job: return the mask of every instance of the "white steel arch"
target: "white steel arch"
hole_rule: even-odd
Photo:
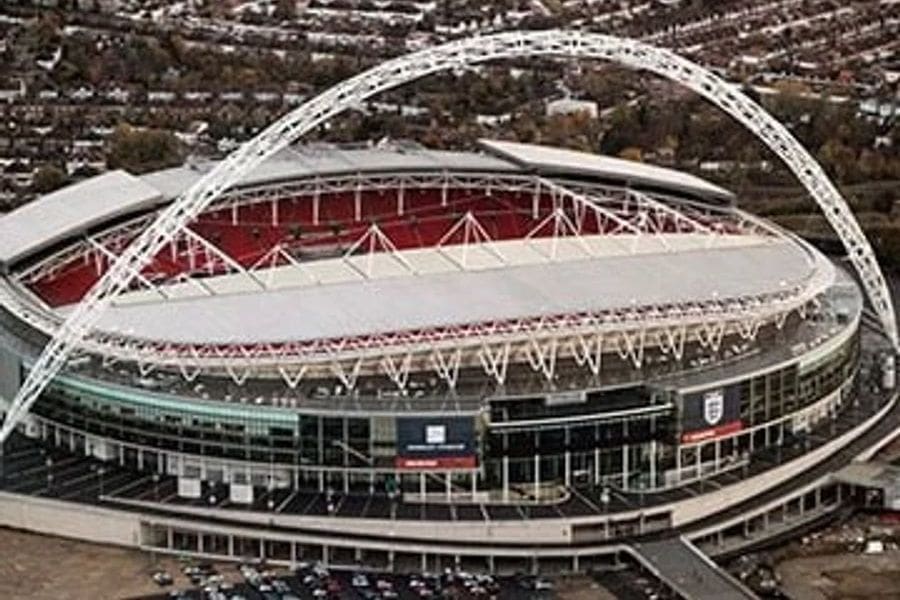
[[[770,147],[788,166],[813,197],[841,239],[895,350],[900,348],[891,297],[871,247],[845,201],[819,165],[783,125],[735,87],[709,71],[667,50],[634,40],[586,32],[553,30],[545,31],[509,32],[455,41],[390,60],[334,86],[276,121],[213,168],[165,210],[119,257],[66,320],[43,351],[10,406],[0,432],[1,444],[76,348],[96,324],[105,309],[133,278],[179,231],[224,192],[269,157],[334,116],[379,93],[432,74],[498,59],[524,58],[546,56],[608,60],[637,70],[649,71],[691,89],[728,113]]]

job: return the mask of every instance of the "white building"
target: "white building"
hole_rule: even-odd
[[[592,118],[597,118],[599,111],[597,103],[593,101],[580,100],[569,98],[564,98],[546,102],[546,116],[566,115],[570,115],[578,113],[586,113]]]

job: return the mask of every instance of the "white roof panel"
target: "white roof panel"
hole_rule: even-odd
[[[394,144],[350,149],[324,145],[286,149],[264,163],[242,180],[242,186],[298,179],[318,174],[323,176],[362,172],[377,172],[438,170],[517,173],[525,168],[556,173],[573,173],[618,179],[625,182],[691,192],[702,196],[731,199],[730,192],[689,174],[634,162],[549,147],[496,141],[481,141],[491,154],[429,150],[415,145]],[[156,172],[137,177],[120,170],[111,172],[83,181],[42,197],[0,218],[0,263],[9,264],[92,227],[120,216],[148,209],[178,196],[212,168],[213,162],[205,162]]]
[[[780,291],[785,285],[805,280],[821,267],[805,248],[791,241],[780,240],[755,245],[600,257],[469,271],[426,273],[414,276],[338,282],[259,292],[114,306],[105,313],[98,328],[149,339],[186,343],[267,343],[345,337],[473,323],[629,307],[636,299],[641,305],[719,299]]]
[[[88,179],[46,195],[0,218],[0,263],[10,263],[49,246],[77,233],[121,215],[137,210],[150,207],[163,200],[159,190],[122,170],[116,170]]]
[[[243,179],[241,185],[258,185],[264,183],[299,179],[316,175],[322,176],[353,173],[436,170],[498,172],[519,172],[520,168],[498,157],[472,152],[458,152],[430,150],[419,147],[398,147],[393,146],[350,149],[330,146],[311,146],[286,149],[264,163]],[[143,179],[164,192],[167,197],[176,197],[213,167],[214,162],[203,162],[194,165],[178,167],[145,175]]]
[[[569,173],[621,180],[631,185],[656,187],[695,194],[702,197],[731,201],[734,197],[732,192],[688,173],[639,162],[559,148],[530,144],[493,140],[479,140],[479,144],[488,151],[500,157],[527,168],[552,174]]]

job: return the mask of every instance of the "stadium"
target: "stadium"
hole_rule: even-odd
[[[138,268],[27,413],[4,448],[0,518],[8,525],[151,550],[217,558],[263,558],[292,565],[303,557],[393,569],[471,563],[489,568],[582,569],[643,536],[681,530],[700,544],[750,532],[777,512],[784,524],[841,504],[842,487],[825,472],[842,452],[862,452],[893,412],[893,400],[863,386],[864,295],[856,275],[795,235],[738,208],[734,193],[681,171],[552,147],[485,139],[472,151],[438,151],[408,141],[351,146],[297,145],[281,148],[240,175]],[[140,176],[116,170],[64,188],[0,218],[0,398],[16,398],[42,353],[130,245],[224,163],[197,162]]]

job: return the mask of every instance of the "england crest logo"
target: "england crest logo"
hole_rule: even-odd
[[[724,416],[724,394],[722,390],[717,390],[704,394],[704,418],[707,424],[713,426],[718,424]]]

